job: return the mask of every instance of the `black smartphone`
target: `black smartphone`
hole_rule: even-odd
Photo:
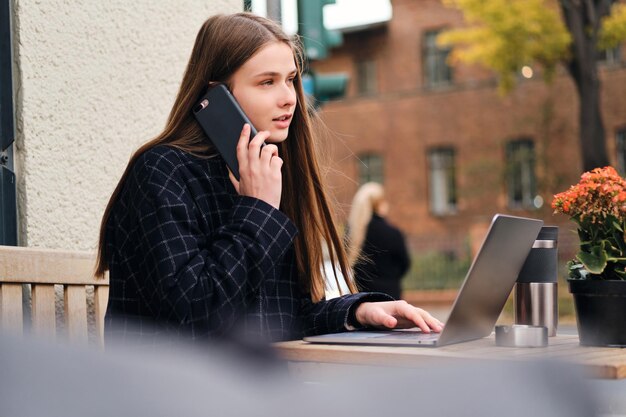
[[[193,110],[194,115],[204,132],[218,150],[236,179],[240,181],[236,149],[244,124],[248,123],[251,128],[250,139],[257,135],[257,131],[252,124],[226,86],[220,82],[211,86]]]

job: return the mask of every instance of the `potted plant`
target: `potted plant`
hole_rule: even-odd
[[[626,346],[626,181],[611,167],[593,169],[583,174],[579,183],[564,192],[555,195],[552,205],[556,213],[566,214],[576,223],[580,244],[579,251],[574,259],[568,262],[569,278],[569,288],[574,298],[579,336],[581,345],[604,346]]]

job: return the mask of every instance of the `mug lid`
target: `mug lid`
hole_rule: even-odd
[[[558,226],[543,226],[540,231],[537,237],[537,240],[558,240],[558,230],[559,230]]]

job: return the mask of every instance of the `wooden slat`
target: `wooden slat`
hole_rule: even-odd
[[[0,246],[0,282],[61,284],[108,285],[108,277],[98,281],[94,276],[95,254],[91,252],[82,252],[6,246]]]
[[[0,312],[2,329],[17,334],[23,334],[23,320],[22,297],[22,284],[1,284],[0,287],[1,308]]]
[[[54,285],[50,284],[37,284],[32,286],[32,321],[34,334],[40,337],[48,339],[54,339],[56,335],[55,304],[55,292]]]
[[[87,344],[88,340],[87,315],[86,292],[85,286],[79,285],[69,285],[64,289],[65,309],[65,317],[68,336],[70,342],[80,344]]]
[[[100,346],[104,346],[104,318],[106,311],[109,290],[108,286],[96,286],[94,290],[95,317],[96,323],[96,332],[98,339],[98,343]]]
[[[103,320],[107,305],[109,279],[107,274],[104,279],[97,279],[93,276],[95,261],[95,253],[74,251],[5,246],[0,245],[0,315],[0,325],[4,328],[12,328],[23,334],[22,284],[32,284],[32,308],[33,332],[39,336],[56,337],[55,295],[54,284],[64,285],[65,319],[68,338],[73,342],[87,343],[89,333],[85,285],[94,285],[94,305],[96,316],[96,334],[99,344],[102,345],[103,333]]]

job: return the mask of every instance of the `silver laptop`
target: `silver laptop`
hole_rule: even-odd
[[[442,333],[423,333],[417,328],[402,330],[388,330],[356,331],[305,337],[304,341],[316,343],[377,345],[442,346],[481,338],[490,335],[514,285],[523,264],[544,222],[539,220],[496,214],[493,219],[482,244],[471,265],[457,296]]]

